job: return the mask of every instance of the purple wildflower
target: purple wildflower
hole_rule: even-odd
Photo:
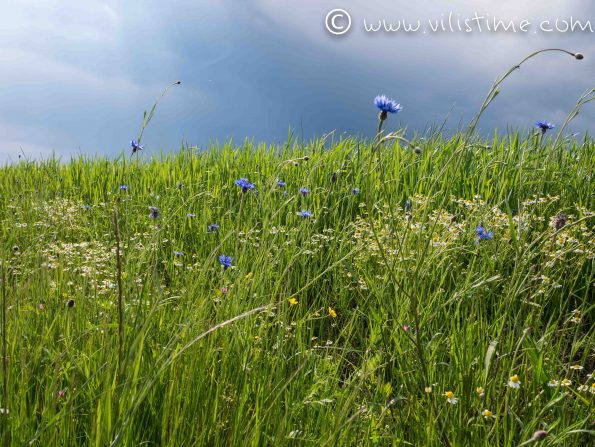
[[[486,231],[486,230],[483,225],[480,224],[476,229],[477,238],[476,239],[476,244],[479,244],[481,240],[489,240],[493,238],[493,232],[491,231]]]
[[[377,108],[381,111],[379,117],[380,120],[383,121],[387,119],[389,113],[393,114],[397,113],[403,109],[400,104],[384,95],[379,95],[374,99],[374,103]]]
[[[537,121],[535,124],[535,126],[541,130],[542,134],[545,134],[548,130],[552,130],[555,126],[555,125],[549,122],[545,121]]]
[[[136,140],[131,140],[130,144],[132,149],[132,154],[136,153],[138,151],[142,151],[144,148],[145,147],[139,144],[138,144]]]
[[[250,181],[246,178],[240,178],[234,182],[234,184],[240,187],[244,193],[245,193],[255,188],[255,184],[248,182]]]
[[[219,260],[220,264],[224,267],[224,270],[226,270],[232,266],[232,257],[223,255],[221,255],[219,256]]]

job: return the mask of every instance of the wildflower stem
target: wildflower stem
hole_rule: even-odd
[[[483,102],[479,112],[475,116],[470,123],[467,129],[467,135],[466,140],[468,140],[475,130],[483,113],[499,93],[498,87],[515,71],[521,68],[524,63],[536,56],[542,53],[549,52],[560,52],[568,54],[577,59],[577,54],[563,49],[553,48],[548,49],[543,49],[532,53],[527,56],[520,62],[509,69],[500,79],[498,77],[490,89]]]
[[[8,397],[7,374],[7,354],[6,341],[7,337],[6,332],[6,273],[4,260],[0,260],[1,265],[2,285],[2,361],[3,383],[3,397],[2,408],[4,409],[3,414],[2,432],[3,434],[3,443],[6,447],[10,444],[9,440],[8,419]]]
[[[380,119],[379,118],[379,122],[377,132],[376,140],[380,140],[381,135],[382,131],[382,127],[383,127],[384,120]]]
[[[120,378],[123,367],[123,344],[124,340],[123,313],[123,297],[122,274],[122,269],[120,247],[120,235],[119,231],[117,207],[114,207],[114,230],[116,245],[117,285],[118,283],[118,376]]]
[[[161,95],[157,98],[153,105],[148,114],[147,114],[146,110],[143,117],[143,121],[141,126],[141,130],[137,142],[138,146],[142,145],[141,144],[142,137],[146,128],[153,116],[155,110],[159,102],[165,95],[171,87],[181,84],[181,81],[176,81],[165,88]]]
[[[556,146],[562,134],[570,123],[579,113],[580,108],[584,105],[592,101],[595,101],[595,88],[594,88],[587,91],[580,97],[575,106],[569,114],[566,119],[563,125],[559,130],[553,145]]]
[[[239,233],[240,229],[242,216],[243,212],[245,196],[245,194],[246,193],[242,192],[241,197],[240,207],[238,215],[236,232]]]

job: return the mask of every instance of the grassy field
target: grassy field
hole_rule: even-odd
[[[185,147],[177,154],[151,159],[135,158],[25,161],[0,168],[0,190],[3,327],[2,438],[10,445],[341,445],[506,445],[539,442],[543,445],[591,445],[595,428],[594,282],[595,278],[595,144],[591,138],[553,143],[548,135],[495,135],[492,141],[467,140],[463,133],[446,140],[438,132],[408,144],[396,139],[382,144],[349,138],[272,146],[232,145],[201,151]],[[241,178],[250,180],[243,190],[233,182]]]

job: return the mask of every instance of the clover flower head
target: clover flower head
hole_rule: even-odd
[[[224,268],[224,270],[226,270],[232,266],[232,257],[224,255],[220,255],[219,258],[219,262]]]
[[[566,215],[561,212],[559,213],[558,213],[554,219],[554,225],[556,230],[558,231],[562,229],[566,225],[568,218]]]
[[[375,106],[384,114],[388,114],[389,113],[393,114],[397,113],[403,109],[400,104],[384,95],[380,95],[375,97],[374,102]]]
[[[542,120],[535,122],[535,126],[541,130],[544,135],[548,130],[551,130],[555,128],[555,125],[549,122]]]
[[[302,210],[302,211],[298,213],[299,216],[303,218],[311,218],[313,217],[313,213],[310,213],[312,212],[306,210]]]
[[[240,178],[234,182],[234,184],[241,188],[244,193],[254,189],[255,188],[255,184],[254,183],[250,183],[248,179],[246,178]]]
[[[516,375],[511,376],[508,383],[508,387],[516,389],[520,388],[521,382],[519,376],[515,374]]]

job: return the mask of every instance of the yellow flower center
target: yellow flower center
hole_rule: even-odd
[[[514,375],[509,379],[514,383],[518,383],[519,381],[520,380],[518,375]]]
[[[568,385],[572,382],[569,379],[565,378],[562,381],[562,382],[564,385]]]
[[[448,398],[446,399],[450,399],[454,398],[454,393],[452,391],[448,391],[444,393],[446,394],[444,395]]]
[[[484,410],[483,415],[486,417],[492,417],[493,415],[493,413],[489,410]]]

